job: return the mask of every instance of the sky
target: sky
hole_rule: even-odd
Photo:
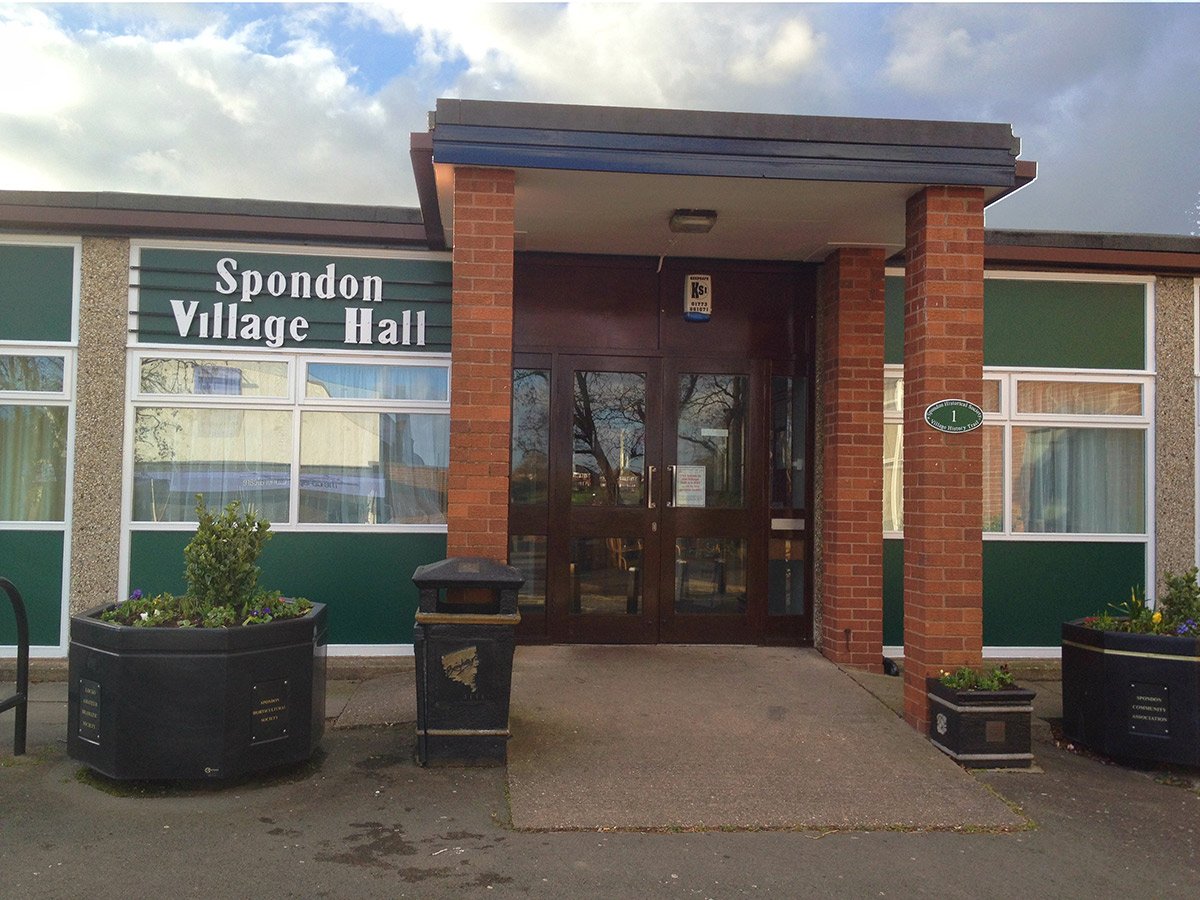
[[[408,151],[410,133],[425,130],[438,97],[775,113],[1004,122],[1022,140],[1022,158],[1038,161],[1039,180],[987,210],[988,227],[1181,234],[1200,233],[1200,4],[982,4],[456,3],[425,3],[332,4],[0,4],[0,189],[128,192],[413,206],[418,203]]]

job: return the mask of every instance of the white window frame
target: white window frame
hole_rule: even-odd
[[[414,365],[446,369],[448,388],[451,378],[449,354],[383,353],[335,351],[307,353],[277,351],[273,354],[173,345],[138,345],[129,355],[124,468],[123,513],[129,531],[191,531],[198,525],[194,520],[174,522],[152,522],[133,519],[134,431],[137,409],[162,407],[199,409],[232,408],[248,411],[285,411],[290,413],[292,438],[288,521],[271,522],[275,532],[320,533],[341,532],[364,533],[447,533],[446,523],[389,523],[385,524],[329,523],[298,522],[301,421],[303,412],[399,412],[450,416],[449,392],[445,401],[365,400],[346,401],[304,397],[305,369],[311,363],[371,363],[395,366]],[[208,395],[145,393],[140,390],[140,367],[143,359],[164,357],[168,352],[174,357],[191,360],[235,361],[285,363],[288,367],[287,397],[243,397],[236,395]]]

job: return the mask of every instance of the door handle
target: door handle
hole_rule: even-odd
[[[647,509],[656,509],[656,504],[654,499],[653,486],[653,480],[656,468],[653,464],[647,467],[647,486],[646,490],[647,496]]]
[[[676,465],[671,465],[667,467],[668,471],[668,476],[670,480],[670,498],[666,504],[668,508],[674,508],[675,504],[675,484],[676,480],[675,475]]]

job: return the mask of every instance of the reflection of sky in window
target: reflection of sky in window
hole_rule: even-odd
[[[442,367],[363,365],[323,363],[309,363],[307,371],[307,396],[340,399],[406,400],[421,401],[445,401],[448,397],[447,370]]]

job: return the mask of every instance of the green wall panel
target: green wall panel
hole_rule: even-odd
[[[885,280],[885,329],[884,360],[887,365],[903,365],[904,293],[904,276],[887,276]]]
[[[1145,544],[1139,543],[1032,541],[984,541],[983,546],[984,646],[1058,646],[1061,622],[1097,613],[1126,599],[1132,586],[1145,584]],[[903,540],[884,540],[884,644],[903,644]]]
[[[883,643],[890,646],[903,645],[903,541],[899,539],[890,539],[883,542],[883,605],[884,627]]]
[[[1145,368],[1145,287],[1140,284],[989,279],[985,280],[984,362],[986,366],[1139,369]],[[896,275],[885,279],[885,363],[903,364],[904,279]]]
[[[1059,646],[1061,637],[1060,624],[1065,621],[1093,614],[1127,598],[1132,586],[1145,584],[1145,544],[1041,541],[986,541],[983,546],[984,571],[984,644],[994,646]]]
[[[984,333],[984,364],[990,366],[1045,366],[1069,368],[1141,369],[1145,367],[1145,287],[1140,284],[1089,283],[990,279],[985,282]]]
[[[31,645],[59,646],[62,613],[64,533],[57,531],[16,531],[0,530],[0,575],[9,579],[19,590],[25,603],[29,620]],[[16,641],[16,627],[7,595],[0,591],[0,645],[14,645]]]
[[[69,341],[71,337],[74,260],[74,248],[59,246],[0,244],[0,340],[43,341]]]
[[[330,644],[378,644],[411,643],[418,594],[410,578],[417,566],[445,558],[446,534],[316,533],[276,533],[263,552],[261,585],[288,595],[298,595],[329,605]],[[131,543],[130,586],[148,592],[183,592],[183,550],[193,533],[176,531],[148,532],[133,532]]]

